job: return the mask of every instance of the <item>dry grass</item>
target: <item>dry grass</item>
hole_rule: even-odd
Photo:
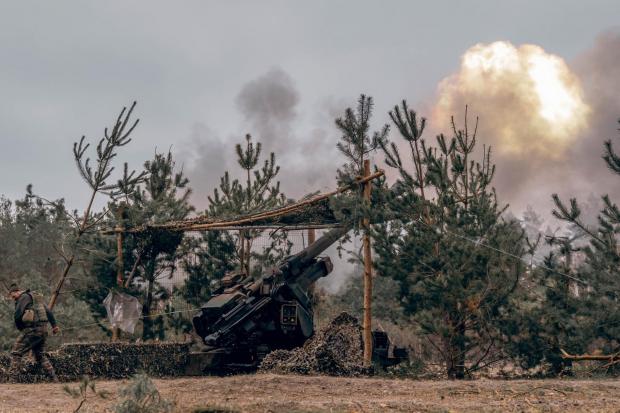
[[[457,382],[397,380],[373,378],[342,378],[315,376],[282,376],[266,374],[240,376],[166,379],[154,380],[163,397],[176,400],[178,412],[187,412],[367,412],[512,411],[516,412],[531,411],[569,412],[574,411],[593,411],[614,412],[619,410],[620,380],[517,380],[513,381],[485,380]],[[77,406],[77,402],[66,394],[58,384],[1,384],[0,389],[0,412],[68,412]],[[103,412],[115,403],[114,398],[108,401],[92,398],[81,411]],[[97,381],[97,389],[115,393],[126,381]]]

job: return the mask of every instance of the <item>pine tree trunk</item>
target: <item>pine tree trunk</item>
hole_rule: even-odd
[[[142,309],[143,325],[143,332],[142,336],[143,342],[154,338],[153,325],[153,321],[151,318],[151,310],[153,298],[154,271],[155,267],[154,260],[150,260],[145,269],[146,274],[148,282],[146,296],[143,305]]]
[[[446,368],[448,379],[453,380],[458,379],[456,380],[465,379],[465,363],[466,359],[465,350],[465,329],[462,323],[456,322],[448,318],[448,324],[451,328],[453,335],[449,337],[444,337],[444,351],[446,355]]]
[[[455,346],[458,352],[457,353],[455,369],[455,379],[465,379],[465,363],[466,359],[465,336],[465,328],[464,323],[460,322],[456,329],[457,333],[456,341],[457,340],[456,346]]]

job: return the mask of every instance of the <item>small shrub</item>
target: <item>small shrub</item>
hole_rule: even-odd
[[[128,385],[119,391],[119,395],[123,400],[113,408],[115,413],[168,413],[173,411],[174,403],[161,397],[155,385],[146,374],[137,374]]]
[[[423,360],[419,358],[412,358],[412,359],[404,361],[396,365],[388,367],[384,370],[378,370],[379,375],[384,376],[398,378],[423,378],[428,375],[427,367]]]
[[[67,385],[63,386],[63,390],[72,397],[80,400],[78,405],[74,411],[74,413],[78,412],[83,406],[89,397],[89,388],[92,394],[90,397],[97,397],[105,399],[109,396],[109,393],[105,391],[97,391],[96,388],[95,382],[90,380],[90,377],[84,376],[81,381],[79,386],[76,388],[72,388]]]

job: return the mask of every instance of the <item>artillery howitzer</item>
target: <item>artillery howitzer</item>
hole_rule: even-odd
[[[206,347],[202,353],[192,353],[191,373],[244,371],[256,369],[266,354],[277,349],[291,349],[302,345],[314,334],[314,326],[312,301],[308,294],[309,289],[317,280],[331,273],[333,266],[329,257],[318,256],[347,232],[347,228],[334,228],[300,252],[287,258],[276,268],[256,280],[239,273],[230,274],[223,278],[221,286],[193,319],[194,328]],[[373,360],[385,365],[395,364],[407,356],[404,349],[395,349],[395,357],[389,357],[390,344],[386,332],[374,332]]]

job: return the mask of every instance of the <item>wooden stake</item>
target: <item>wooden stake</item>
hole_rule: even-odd
[[[115,230],[117,231],[117,276],[116,278],[117,286],[122,288],[123,284],[124,272],[123,245],[123,236],[124,232],[123,219],[123,211],[124,207],[121,205],[119,208],[117,219],[118,224]],[[112,329],[112,341],[114,342],[119,340],[121,336],[120,328],[116,327]]]
[[[116,280],[119,287],[123,286],[124,267],[123,252],[123,236],[122,227],[118,226],[117,229],[120,232],[117,232],[117,276]]]
[[[315,242],[316,238],[316,236],[315,229],[313,228],[309,229],[308,230],[307,237],[308,241],[308,245],[310,245]]]
[[[113,327],[112,330],[112,335],[111,340],[112,342],[116,342],[120,340],[120,329],[117,327]]]
[[[242,230],[240,230],[239,233],[239,240],[240,244],[239,253],[240,271],[245,273],[245,268],[244,264],[245,260],[245,241]]]
[[[364,231],[363,238],[364,280],[364,306],[363,329],[364,353],[364,365],[370,368],[372,361],[372,317],[371,312],[372,290],[372,266],[371,249],[369,233],[370,222],[368,217],[364,217],[362,226]],[[363,197],[367,206],[370,205],[371,185],[370,181],[366,181],[364,185]],[[364,160],[364,177],[370,176],[370,160]]]

